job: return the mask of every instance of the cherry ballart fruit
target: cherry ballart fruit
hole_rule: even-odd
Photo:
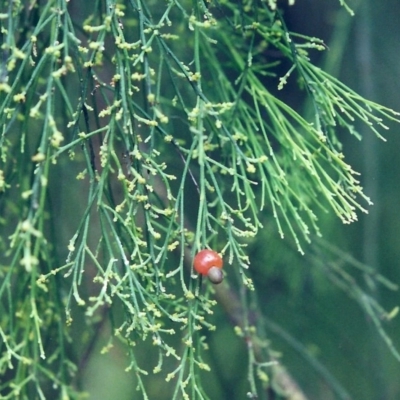
[[[223,268],[223,261],[220,255],[214,251],[208,249],[204,249],[197,253],[194,259],[194,268],[200,275],[205,275],[209,278],[212,283],[217,284],[221,283],[223,279],[222,266]]]

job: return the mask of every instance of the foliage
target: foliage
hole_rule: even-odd
[[[345,161],[337,131],[342,128],[357,136],[355,121],[362,121],[382,139],[377,129],[386,129],[383,119],[398,121],[398,113],[363,98],[311,62],[311,52],[325,50],[323,41],[289,31],[276,2],[186,1],[96,1],[89,5],[63,0],[3,2],[0,15],[3,59],[0,88],[1,150],[0,178],[2,239],[0,333],[2,341],[0,358],[1,398],[77,398],[76,381],[105,320],[113,329],[103,353],[111,350],[116,340],[125,343],[129,354],[126,371],[133,371],[143,398],[147,398],[146,375],[163,373],[172,398],[208,398],[199,374],[210,369],[204,358],[207,332],[216,329],[212,316],[217,298],[234,320],[235,332],[249,343],[248,388],[250,398],[269,384],[269,374],[279,377],[276,356],[249,318],[248,295],[254,288],[247,249],[273,217],[280,237],[289,234],[300,253],[313,236],[319,236],[318,216],[331,210],[345,223],[353,222],[370,201],[363,192],[356,172]],[[192,257],[202,248],[212,248],[224,255],[227,276],[222,288],[215,289],[192,272]],[[379,323],[379,316],[388,314],[333,262],[329,273],[342,289],[353,294],[365,306],[391,347],[390,340]],[[81,360],[73,355],[71,338],[79,320],[94,327],[85,329],[87,351]],[[313,103],[313,115],[309,119],[281,97],[292,89]],[[135,344],[151,342],[157,357],[151,372],[143,369],[137,359]],[[237,290],[240,294],[230,305],[226,298]],[[239,312],[231,311],[236,299]]]

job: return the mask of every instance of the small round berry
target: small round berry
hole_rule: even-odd
[[[223,265],[223,261],[220,255],[214,251],[205,249],[198,252],[194,258],[194,268],[198,273],[203,275],[207,275],[210,268],[215,267],[221,269]]]
[[[224,275],[221,269],[213,266],[213,267],[210,268],[207,275],[209,280],[214,284],[218,284],[221,283],[224,278]]]

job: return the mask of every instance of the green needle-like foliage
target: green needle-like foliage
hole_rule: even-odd
[[[103,0],[84,2],[71,0],[11,1],[1,2],[0,163],[1,256],[0,267],[0,398],[79,398],[75,382],[81,360],[71,354],[71,338],[78,321],[87,320],[96,327],[87,331],[84,343],[95,343],[96,331],[107,318],[112,329],[105,353],[116,340],[126,344],[129,354],[126,369],[134,371],[141,397],[147,398],[146,374],[163,373],[174,399],[208,399],[199,371],[211,369],[203,359],[203,350],[207,348],[204,332],[216,328],[211,317],[215,306],[214,289],[192,270],[192,257],[200,248],[215,248],[225,259],[228,281],[244,293],[255,288],[248,272],[250,261],[245,247],[261,232],[267,214],[272,216],[280,236],[288,235],[301,253],[312,237],[319,236],[318,214],[332,211],[345,223],[351,223],[370,201],[363,192],[356,172],[345,161],[337,131],[345,129],[356,136],[355,123],[366,123],[379,137],[386,119],[398,121],[398,113],[367,100],[313,64],[309,54],[326,49],[322,41],[289,31],[275,1]],[[268,385],[268,373],[277,360],[263,346],[249,350],[249,396],[256,396],[258,381]],[[313,115],[306,116],[281,96],[291,84],[312,104]],[[153,371],[144,370],[138,361],[135,348],[150,341],[157,355]],[[237,334],[250,340],[256,336],[245,312],[237,321]],[[351,281],[338,270],[331,270],[345,291],[351,291]],[[366,298],[369,307],[378,307]]]

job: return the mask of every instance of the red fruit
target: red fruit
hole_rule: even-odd
[[[214,251],[205,249],[198,252],[194,258],[194,269],[200,274],[204,275],[208,275],[209,268],[215,267],[221,269],[223,266],[223,261],[220,255]]]

